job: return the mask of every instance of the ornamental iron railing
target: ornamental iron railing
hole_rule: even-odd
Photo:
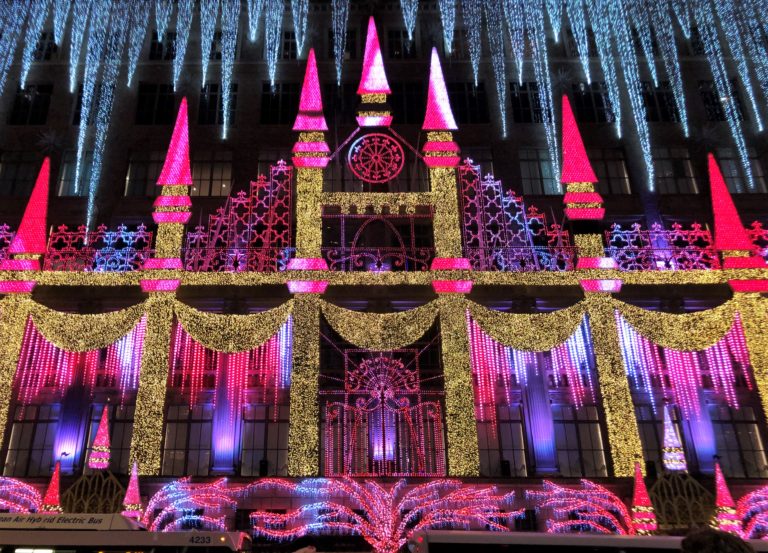
[[[102,225],[94,231],[88,231],[85,226],[80,226],[75,229],[71,229],[65,225],[61,225],[51,232],[44,260],[43,269],[49,271],[121,272],[140,270],[147,259],[151,257],[153,233],[143,225],[137,226],[135,230],[131,230],[125,225],[120,225],[113,231]]]

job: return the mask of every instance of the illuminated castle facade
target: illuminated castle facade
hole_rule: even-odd
[[[222,117],[221,101],[208,88],[191,100],[148,81],[138,81],[138,113],[172,125],[135,127],[106,144],[105,176],[117,175],[119,165],[108,156],[129,153],[120,184],[96,199],[93,228],[62,225],[83,221],[87,199],[66,194],[78,187],[70,154],[1,153],[0,186],[23,186],[32,162],[38,175],[17,214],[8,203],[0,271],[0,412],[3,421],[1,499],[17,511],[76,510],[80,481],[97,478],[117,484],[115,507],[159,530],[253,527],[255,535],[288,542],[324,525],[331,533],[360,533],[378,551],[396,551],[403,543],[366,536],[358,511],[396,516],[420,503],[448,513],[433,526],[647,534],[705,522],[747,537],[764,537],[768,381],[768,235],[759,222],[766,210],[765,194],[743,195],[737,166],[716,148],[706,159],[706,176],[697,179],[688,151],[661,141],[658,177],[676,195],[630,194],[629,161],[608,146],[588,133],[596,95],[575,86],[557,99],[561,178],[553,178],[539,128],[528,139],[511,124],[512,146],[490,135],[484,89],[454,79],[467,64],[431,47],[426,60],[409,61],[390,29],[384,57],[376,20],[361,16],[360,34],[351,33],[351,66],[359,55],[359,82],[330,85],[322,78],[332,67],[315,48],[285,69],[303,74],[300,84],[263,85],[260,125],[239,113],[254,92],[237,88],[237,122],[229,131],[237,153],[195,136]],[[521,130],[535,127],[534,87],[514,84],[513,117]],[[675,485],[689,490],[685,514],[675,504]],[[510,174],[514,150],[521,177],[499,180],[492,169]],[[139,69],[139,80],[160,71],[162,59]],[[280,51],[290,59],[292,34],[287,31]],[[300,510],[314,496],[323,498],[315,512]],[[141,147],[143,143],[168,145],[163,154]],[[39,138],[48,145],[63,138],[53,131]],[[474,147],[461,144],[465,121]],[[18,143],[29,143],[28,129],[20,129]]]

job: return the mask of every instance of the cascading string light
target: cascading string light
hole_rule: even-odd
[[[294,32],[297,48],[297,56],[300,56],[303,51],[304,41],[306,37],[307,26],[309,6],[309,0],[291,0],[291,11],[292,15]]]
[[[456,4],[455,0],[438,0],[438,5],[439,7],[443,32],[444,50],[446,54],[450,55],[452,52],[455,27],[456,9]]]
[[[552,28],[553,36],[555,43],[559,42],[562,21],[563,5],[563,0],[545,0],[546,9]]]
[[[82,50],[83,42],[88,25],[89,17],[95,17],[99,10],[94,7],[94,15],[91,15],[91,8],[94,0],[74,0],[72,8],[70,35],[69,68],[70,93],[75,93],[77,89],[77,78]]]
[[[234,68],[240,10],[241,0],[223,0],[222,9],[222,63],[221,68],[222,90],[222,138],[227,139],[231,120],[231,106],[233,86],[232,79]]]
[[[626,11],[629,16],[641,47],[653,82],[654,87],[659,87],[659,82],[655,61],[653,42],[654,38],[649,19],[649,7],[635,0],[625,0],[626,4]]]
[[[337,82],[337,86],[341,86],[341,78],[347,42],[347,28],[350,0],[332,0],[332,20],[333,46],[336,72]]]
[[[469,54],[472,67],[475,88],[478,86],[479,68],[482,45],[481,39],[482,23],[482,11],[481,0],[461,0],[462,16],[467,33]]]
[[[69,14],[70,8],[73,2],[70,0],[53,0],[54,41],[58,45],[62,45],[67,21]]]
[[[566,4],[566,10],[570,24],[571,31],[584,73],[587,84],[591,84],[589,40],[584,9],[584,0],[565,0]]]
[[[13,63],[21,32],[24,27],[24,21],[30,6],[30,0],[23,0],[21,4],[16,4],[9,2],[3,4],[2,34],[0,37],[0,94],[4,89],[7,80],[10,67]]]
[[[683,129],[684,137],[689,138],[689,127],[678,51],[674,28],[669,6],[666,2],[659,1],[650,3],[652,25],[657,39],[667,75],[670,80],[679,119]]]
[[[201,86],[205,87],[207,80],[207,74],[218,17],[220,0],[201,0],[200,5],[201,51],[201,66],[202,82]]]
[[[150,13],[150,2],[135,1],[130,3],[130,26],[127,59],[127,75],[126,82],[128,87],[130,87],[133,79],[146,34]],[[178,39],[177,41],[177,57],[178,55]]]
[[[400,0],[402,16],[408,37],[409,42],[412,42],[415,28],[419,4],[419,0]]]
[[[764,97],[768,98],[768,50],[763,41],[762,27],[760,24],[760,18],[756,9],[754,0],[741,3],[740,8],[734,12],[738,26],[738,33],[743,39],[749,51],[749,59],[752,63],[757,77],[757,81],[760,87]]]
[[[692,34],[692,21],[690,12],[686,0],[671,0],[671,8],[676,18],[685,38],[689,40]]]
[[[511,45],[516,65],[518,77],[518,84],[522,85],[525,53],[525,27],[524,12],[522,4],[523,0],[504,0],[504,12]]]
[[[608,14],[603,2],[596,0],[586,0],[586,4],[590,25],[593,31],[608,95],[608,100],[614,120],[614,124],[618,139],[622,137],[622,125],[620,91],[616,69],[609,25],[605,23],[608,19]]]
[[[507,138],[507,118],[506,109],[507,89],[504,44],[504,32],[503,25],[498,22],[503,21],[503,16],[501,4],[498,0],[485,0],[484,5],[484,9],[487,26],[488,38],[490,47],[492,64],[494,74],[501,124],[502,138]]]
[[[155,21],[158,40],[162,42],[165,34],[167,32],[173,8],[174,0],[154,0],[155,4]]]
[[[264,0],[247,0],[248,19],[249,33],[249,42],[255,42],[258,36],[259,24],[264,5]]]
[[[26,81],[33,59],[35,50],[39,41],[43,26],[47,17],[51,0],[32,0],[27,17],[27,23],[24,38],[21,65],[21,71],[19,83],[19,88],[24,89],[26,85]]]
[[[709,0],[693,0],[693,14],[713,76],[715,89],[725,113],[739,156],[743,168],[748,190],[753,191],[755,186],[751,164],[743,132],[740,113],[736,102],[735,93],[730,81],[722,49],[718,37],[717,28],[714,14]]]
[[[282,24],[284,12],[284,5],[282,0],[265,0],[265,49],[271,88],[275,86],[277,62],[280,51],[280,43],[282,36]]]
[[[188,45],[192,22],[195,4],[195,0],[178,0],[178,4],[176,20],[176,29],[175,54],[173,62],[173,84],[174,90],[177,90],[179,81],[184,67],[184,61]]]

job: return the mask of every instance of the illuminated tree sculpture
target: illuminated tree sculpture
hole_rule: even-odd
[[[128,486],[123,502],[123,509],[122,514],[123,516],[140,520],[143,515],[141,500],[138,477],[138,464],[134,461],[132,468]]]
[[[56,462],[55,467],[43,499],[41,510],[43,513],[55,514],[63,512],[60,503],[60,476],[61,466],[60,462]]]
[[[14,478],[4,477],[0,477],[0,510],[13,513],[26,513],[40,510],[42,498],[39,492],[33,487]]]
[[[103,470],[109,468],[110,458],[110,446],[109,423],[108,412],[106,406],[103,409],[97,431],[88,460],[88,468],[96,470]]]
[[[741,535],[741,523],[737,512],[736,505],[732,497],[719,463],[715,463],[715,485],[716,489],[715,508],[715,512],[712,520],[710,524],[714,528],[719,530],[737,535]]]
[[[637,534],[640,535],[646,535],[653,534],[658,528],[655,512],[646,487],[639,462],[635,462],[635,466],[634,489],[632,505],[632,521]]]
[[[548,533],[591,532],[605,534],[633,535],[637,533],[630,513],[625,504],[614,494],[605,488],[588,480],[582,480],[580,488],[563,487],[546,480],[541,491],[527,491],[526,496],[530,499],[536,500],[538,509],[551,509],[553,516],[547,520]]]
[[[768,486],[764,486],[742,497],[737,504],[737,510],[738,516],[743,525],[742,537],[745,539],[768,539]]]
[[[523,511],[505,511],[504,507],[510,505],[514,494],[498,494],[495,487],[467,486],[456,480],[437,480],[408,489],[404,479],[387,488],[374,481],[356,481],[349,478],[307,480],[298,485],[296,492],[319,499],[283,514],[258,511],[252,513],[251,518],[255,535],[282,541],[289,541],[308,534],[350,534],[362,536],[373,548],[376,553],[396,553],[416,531],[433,528],[445,528],[464,529],[477,528],[508,532],[508,521],[521,515]]]

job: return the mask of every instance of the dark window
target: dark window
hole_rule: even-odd
[[[11,113],[8,122],[11,125],[42,125],[46,124],[49,107],[53,88],[53,84],[41,84],[39,85],[27,85],[25,89],[18,88],[14,100]]]
[[[452,46],[450,54],[446,56],[452,60],[460,61],[469,60],[468,34],[466,29],[455,29],[454,32]]]
[[[660,194],[691,194],[698,193],[698,189],[694,169],[689,150],[685,148],[654,148],[652,152],[654,170],[656,177],[657,189]]]
[[[101,83],[96,83],[94,88],[93,97],[91,104],[91,110],[87,122],[88,126],[93,125],[98,109],[99,101],[101,93]],[[73,110],[72,125],[79,126],[81,117],[83,93],[83,84],[81,83],[78,87],[77,97],[75,101],[75,105]]]
[[[749,189],[747,180],[741,160],[736,151],[730,148],[718,148],[716,152],[717,161],[720,167],[729,190],[733,193],[766,193],[768,190],[766,186],[766,179],[763,165],[752,148],[748,150],[748,157],[751,165],[754,187],[753,191]]]
[[[525,450],[525,430],[523,422],[522,407],[520,403],[514,403],[507,405],[488,405],[484,406],[486,410],[495,409],[497,413],[496,429],[492,422],[477,422],[480,459],[480,475],[491,477],[509,476],[514,477],[526,477],[528,472],[526,467]],[[509,463],[509,472],[502,468],[502,463],[506,464],[505,462]]]
[[[132,154],[129,160],[128,171],[126,177],[125,196],[145,196],[154,197],[158,193],[156,182],[160,174],[165,157],[165,152],[161,151],[151,151],[149,152],[137,152]]]
[[[554,177],[551,157],[548,149],[520,149],[518,152],[520,161],[522,194],[527,195],[562,194],[560,185]]]
[[[58,51],[57,47],[54,40],[54,35],[53,31],[45,31],[40,33],[40,36],[33,53],[33,60],[37,62],[42,61],[48,61],[55,58],[55,55]]]
[[[576,40],[571,28],[567,28],[566,52],[569,57],[577,58],[579,55]],[[591,28],[587,28],[587,39],[589,55],[591,57],[598,57],[598,52],[594,34]]]
[[[719,405],[708,405],[714,431],[717,451],[722,469],[726,476],[740,478],[768,478],[768,464],[762,437],[758,425],[758,419],[755,407],[743,404],[739,409],[733,409],[727,406]]]
[[[42,161],[39,155],[33,152],[4,152],[0,158],[0,196],[20,196],[24,197],[30,194]]]
[[[49,476],[53,465],[53,448],[60,415],[60,407],[58,404],[42,405],[16,406],[11,428],[7,455],[3,471],[4,476],[25,476]]]
[[[299,85],[295,83],[277,83],[272,88],[268,82],[264,82],[262,89],[261,115],[260,124],[281,124],[285,125],[293,123],[297,114],[299,101]]]
[[[629,177],[626,167],[624,155],[622,149],[589,149],[587,153],[589,159],[595,172],[598,182],[596,185],[598,191],[602,194],[630,194],[630,188]]]
[[[356,34],[355,30],[347,30],[344,56],[343,60],[352,60],[357,59],[357,47]],[[333,31],[329,29],[328,36],[328,59],[335,59]]]
[[[176,51],[176,33],[168,31],[164,34],[162,42],[160,41],[156,31],[153,31],[149,54],[149,60],[157,61],[162,60],[166,60],[166,61],[175,59]]]
[[[447,89],[452,109],[458,124],[489,123],[489,118],[487,98],[484,83],[479,83],[476,88],[471,82],[455,82],[447,84]]]
[[[243,409],[241,462],[240,472],[242,476],[260,476],[260,465],[265,462],[267,475],[286,475],[288,436],[288,407],[284,405],[270,405],[246,404]]]
[[[209,57],[209,61],[221,61],[222,57],[222,35],[221,31],[215,31],[213,35]]]
[[[726,121],[726,112],[724,102],[733,102],[739,121],[744,121],[744,114],[737,84],[734,79],[730,83],[730,94],[726,96],[719,96],[713,81],[700,81],[698,86],[700,95],[704,104],[708,121]]]
[[[280,58],[284,60],[293,60],[297,59],[297,45],[294,31],[284,31],[281,43],[281,53]]]
[[[605,82],[594,81],[590,84],[584,82],[578,83],[573,83],[572,88],[574,105],[578,121],[582,123],[612,123],[615,119],[610,101],[608,95],[608,91]]]
[[[390,98],[395,123],[406,124],[423,124],[426,106],[426,91],[423,82],[402,82],[400,83],[393,83],[391,87],[392,91]]]
[[[219,125],[223,124],[223,106],[221,90],[221,85],[217,83],[209,83],[201,90],[200,97],[198,123],[202,125]],[[236,109],[238,85],[234,82],[231,87],[229,114],[230,125],[234,122]]]
[[[597,407],[593,406],[584,406],[578,409],[570,405],[553,405],[552,409],[554,421],[555,437],[558,458],[559,474],[564,477],[602,477],[607,476],[607,468],[601,430],[599,425]]]
[[[192,162],[192,174],[193,184],[190,192],[190,196],[226,196],[230,194],[232,186],[232,151],[203,151],[195,153]]]
[[[341,90],[334,84],[328,83],[322,86],[324,114],[328,123],[335,122],[339,124],[354,124],[355,111],[359,104],[359,98],[356,94],[358,84],[354,83],[342,83]]]
[[[663,472],[662,452],[664,427],[663,424],[663,415],[661,411],[655,412],[651,405],[643,404],[635,404],[635,411],[643,452],[643,457],[646,462],[651,462],[656,466],[658,475]],[[683,436],[680,426],[677,410],[673,406],[669,406],[669,412],[674,426],[677,432],[678,437]]]
[[[675,100],[673,91],[669,82],[665,81],[660,82],[658,87],[654,87],[653,83],[649,81],[642,81],[643,98],[646,111],[646,120],[650,122],[679,122],[680,119]]]
[[[388,39],[388,54],[390,59],[414,59],[416,56],[415,47],[413,42],[408,40],[408,35],[406,30],[389,30],[387,35]]]
[[[80,177],[76,187],[75,177],[77,158],[76,152],[72,151],[64,152],[60,173],[60,176],[57,187],[57,195],[62,196],[86,196],[88,193],[88,189],[93,163],[93,151],[86,152],[81,166]]]
[[[138,90],[138,97],[136,117],[136,124],[141,125],[164,125],[171,124],[175,121],[176,109],[174,92],[172,84],[163,84],[140,82]]]
[[[190,408],[186,405],[170,406],[167,412],[163,454],[162,475],[169,476],[208,476],[211,461],[213,404],[203,404]]]
[[[525,82],[521,84],[512,82],[511,85],[511,101],[513,113],[513,119],[515,123],[542,123],[542,112],[539,100],[538,84],[535,82]]]
[[[694,56],[702,56],[706,55],[705,47],[700,34],[697,27],[692,27],[690,37],[690,54]]]

